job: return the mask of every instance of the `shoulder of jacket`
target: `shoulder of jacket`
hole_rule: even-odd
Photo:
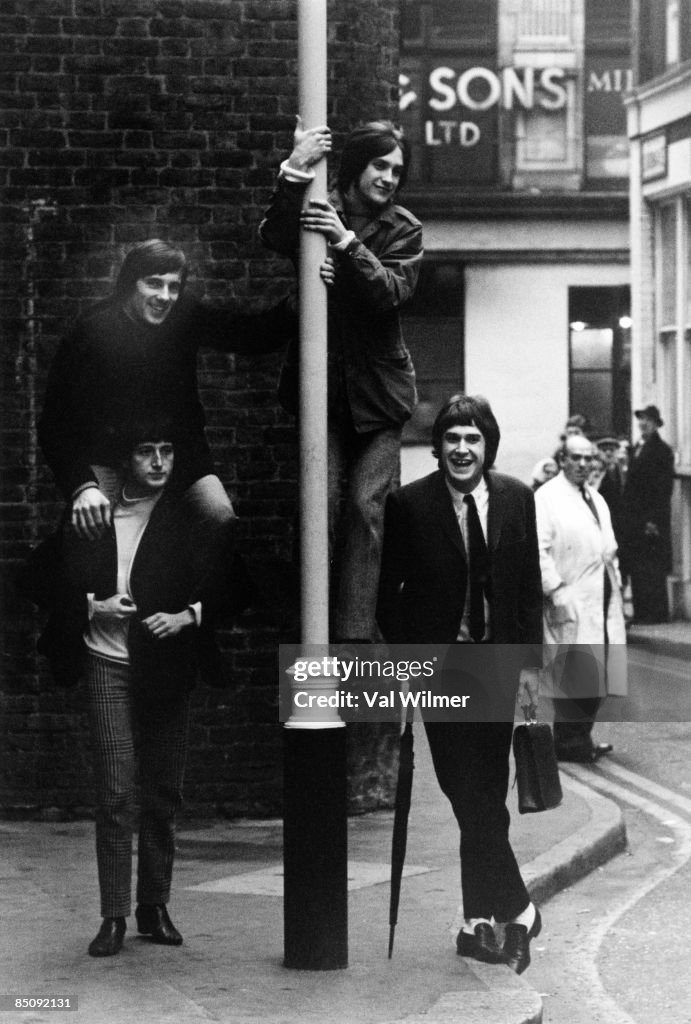
[[[397,204],[394,204],[393,209],[397,215],[414,227],[422,228],[422,224],[420,220],[406,208]]]
[[[534,495],[531,488],[519,479],[515,477],[492,470],[489,475],[489,487],[495,486],[501,489],[519,494],[525,497]]]
[[[422,499],[428,499],[434,491],[440,478],[440,471],[435,471],[425,476],[415,480],[405,485],[392,493],[396,500],[403,504],[408,503],[415,503]]]

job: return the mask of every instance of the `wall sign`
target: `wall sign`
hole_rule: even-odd
[[[661,132],[643,139],[641,145],[642,169],[642,181],[647,182],[667,175],[667,140],[665,132]]]

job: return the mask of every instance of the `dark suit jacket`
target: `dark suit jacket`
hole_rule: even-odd
[[[671,568],[671,499],[674,476],[674,455],[672,449],[655,432],[643,446],[638,454],[631,457],[623,496],[624,512],[624,540],[628,558],[635,559],[638,554],[657,552],[661,564],[667,569]],[[645,522],[653,522],[658,527],[659,537],[651,542],[645,535]]]
[[[205,305],[185,292],[162,325],[155,327],[131,320],[114,298],[104,301],[79,320],[59,346],[50,370],[38,432],[43,453],[64,495],[69,499],[75,489],[94,478],[92,464],[119,466],[131,423],[144,417],[151,422],[174,422],[176,433],[176,478],[185,480],[185,487],[201,476],[215,472],[205,433],[205,415],[198,391],[197,358],[200,347],[255,356],[282,348],[297,332],[297,319],[286,300],[263,313],[242,315]]]
[[[165,693],[194,686],[199,668],[213,685],[223,685],[221,660],[214,639],[212,624],[222,612],[232,610],[218,577],[200,579],[189,540],[189,527],[179,511],[180,506],[171,493],[166,492],[156,504],[137,548],[130,575],[130,587],[137,611],[130,621],[128,645],[133,676],[138,683]],[[38,650],[48,658],[54,678],[59,685],[70,686],[77,682],[82,673],[85,648],[83,634],[88,624],[87,594],[92,593],[101,600],[115,594],[117,574],[117,550],[115,533],[112,527],[101,539],[94,541],[81,540],[69,529],[64,529],[44,543],[47,557],[39,549],[34,560],[42,569],[33,575],[44,575],[38,587],[33,579],[34,600],[48,609],[50,613],[46,626],[38,642]],[[195,601],[202,601],[202,627],[187,627],[176,636],[162,640],[151,637],[141,621],[156,612],[179,612]]]
[[[440,470],[391,494],[387,502],[377,621],[387,642],[395,643],[453,644],[456,639],[463,611],[467,580],[467,563],[462,539],[450,494]],[[492,472],[487,477],[489,490],[488,546],[491,563],[491,593],[490,597],[491,635],[493,644],[526,645],[524,664],[539,665],[542,636],[542,594],[533,492],[527,486],[508,476]]]

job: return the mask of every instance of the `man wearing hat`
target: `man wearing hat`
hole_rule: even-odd
[[[619,459],[619,442],[617,438],[612,436],[602,436],[595,441],[595,447],[603,462],[603,472],[597,481],[589,481],[597,489],[609,507],[615,538],[620,546],[622,542],[623,528],[623,506],[624,476]]]
[[[635,411],[641,437],[634,449],[628,472],[624,493],[624,530],[623,543],[626,565],[630,573],[634,611],[634,621],[642,623],[662,622],[668,620],[668,607],[666,577],[671,569],[671,533],[670,510],[674,471],[674,455],[672,449],[660,437],[658,431],[663,424],[659,409],[653,404]]]

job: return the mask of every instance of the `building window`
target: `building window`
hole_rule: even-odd
[[[666,13],[666,28],[665,35],[666,39],[665,56],[665,62],[668,67],[680,62],[681,58],[680,15],[680,7],[679,0],[667,0]]]
[[[656,77],[679,64],[691,59],[691,6],[687,0],[640,0],[638,5],[637,44],[638,70],[639,84]]]
[[[611,287],[574,287],[569,290],[570,414],[580,413],[588,418],[593,436],[611,434],[628,436],[630,429],[630,376],[631,354],[630,291],[628,286]]]
[[[486,0],[432,0],[432,13],[431,42],[435,45],[444,44],[484,46],[494,49],[497,31],[497,3]]]
[[[686,194],[654,207],[654,261],[656,308],[656,333],[658,342],[655,362],[660,405],[670,443],[677,447],[682,465],[691,467],[691,404],[686,400],[691,379],[691,195]]]
[[[573,24],[572,0],[523,0],[518,13],[517,30],[517,37],[520,44],[539,42],[549,39],[555,42],[570,42],[572,38]]]
[[[686,250],[686,312],[685,325],[687,336],[691,331],[691,196],[688,196],[685,201],[685,218]]]
[[[679,357],[681,353],[679,331],[680,321],[678,315],[679,227],[678,220],[680,205],[678,199],[655,208],[655,247],[656,329],[658,344],[656,356],[656,367],[662,414],[666,424],[668,438],[673,445],[680,442],[677,426],[678,418],[677,386]]]

